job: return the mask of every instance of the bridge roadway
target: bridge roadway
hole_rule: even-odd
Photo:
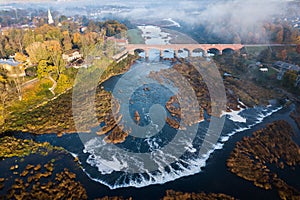
[[[174,52],[174,56],[178,57],[178,51],[181,50],[187,50],[189,56],[194,50],[199,50],[206,54],[210,51],[215,51],[219,54],[222,54],[223,51],[226,50],[238,51],[244,47],[267,47],[274,46],[272,47],[289,46],[297,46],[294,44],[164,44],[160,45],[140,44],[127,44],[125,47],[129,54],[133,54],[137,50],[142,50],[145,52],[145,56],[148,57],[150,49],[155,49],[160,51],[160,55],[162,58],[164,50],[173,50]]]

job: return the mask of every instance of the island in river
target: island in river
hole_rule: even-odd
[[[255,148],[266,149],[259,141],[262,140],[260,132],[271,134],[263,140],[266,140],[265,144],[270,144],[269,156],[276,155],[277,160],[284,158],[288,166],[298,165],[298,156],[299,148],[291,140],[289,135],[291,128],[284,122],[277,122],[260,131],[256,132],[253,139],[245,138],[243,143],[238,143],[236,149],[228,160],[227,165],[229,170],[241,177],[253,182],[259,187],[267,189],[273,187],[278,189],[279,197],[284,198],[300,197],[298,191],[294,189],[268,171],[268,168],[264,167],[264,162],[274,163],[269,160],[265,161],[260,157],[266,154],[254,155]],[[3,188],[7,191],[7,198],[40,198],[49,198],[41,194],[47,192],[52,197],[71,199],[75,198],[84,199],[88,198],[84,186],[79,183],[74,173],[60,167],[56,174],[51,173],[58,161],[63,163],[63,159],[57,160],[51,159],[42,164],[27,164],[21,167],[17,164],[10,166],[10,171],[14,176],[21,176],[12,180],[8,178],[0,179]],[[60,136],[64,133],[75,133],[76,129],[72,115],[72,93],[69,91],[41,106],[23,113],[12,113],[8,119],[3,130],[7,134],[11,132],[29,132],[33,134],[56,133]],[[204,114],[220,116],[222,112],[212,113],[209,91],[202,77],[195,69],[191,63],[183,59],[174,59],[173,68],[184,77],[194,89],[201,110],[188,110],[190,115],[183,115],[184,111],[178,105],[178,99],[175,95],[171,97],[165,106],[171,116],[165,120],[170,126],[176,129],[180,129],[179,121],[183,121],[184,126],[188,126],[204,120]],[[239,110],[243,108],[269,104],[269,99],[277,99],[281,101],[288,96],[277,90],[263,87],[244,77],[236,78],[232,76],[225,76],[224,82],[227,99],[225,111],[229,112]],[[119,106],[117,101],[112,100],[113,96],[98,85],[95,99],[97,122],[84,122],[97,128],[100,124],[105,124],[98,128],[97,135],[106,135],[104,142],[111,143],[123,143],[130,132],[118,124],[123,115],[118,115]],[[47,155],[57,148],[41,144],[36,144],[32,141],[11,138],[4,138],[5,143],[3,160],[7,159],[4,155],[10,155],[7,150],[13,149],[13,157],[19,156],[26,158],[29,152],[36,154],[41,150],[27,149],[29,144],[44,149]],[[168,190],[162,199],[174,199],[178,198],[185,199],[234,199],[226,194],[185,193]],[[163,82],[162,76],[167,77],[174,82],[178,81],[168,69],[153,73],[148,76],[158,81]],[[217,66],[222,76],[224,71],[230,71],[230,67],[219,61]],[[133,59],[126,60],[129,64],[120,69],[117,73],[111,73],[111,76],[128,71]],[[250,158],[252,164],[250,172],[241,170]],[[273,137],[280,138],[275,144],[281,147],[279,152],[273,148]],[[239,151],[249,154],[247,158],[240,159]],[[286,147],[290,145],[295,150],[293,155]],[[297,120],[298,109],[293,112],[292,117]],[[120,197],[103,197],[103,199],[124,199]],[[82,100],[86,95],[90,95],[89,90],[82,94]],[[136,123],[141,114],[135,112]],[[75,158],[74,162],[78,170],[80,165]],[[239,55],[230,55],[228,59],[231,59]],[[275,162],[282,168],[283,162]],[[182,94],[184,98],[188,101],[189,96]],[[247,144],[247,149],[238,149]],[[90,132],[90,127],[86,127],[86,132]],[[66,156],[63,152],[53,152]],[[82,104],[84,109],[89,104]],[[12,143],[6,141],[11,139]],[[254,161],[253,157],[258,156]],[[43,183],[38,182],[42,179]],[[48,178],[52,180],[47,182]],[[284,130],[288,132],[279,131]]]

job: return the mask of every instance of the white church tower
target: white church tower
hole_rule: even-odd
[[[51,14],[50,9],[48,9],[48,24],[53,24],[54,22],[54,21]]]

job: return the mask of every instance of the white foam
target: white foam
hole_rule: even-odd
[[[228,112],[223,111],[221,115],[222,116],[226,115],[229,116],[229,119],[235,122],[246,123],[247,120],[245,120],[247,119],[239,115],[244,109],[240,109],[242,110],[236,111],[230,110],[232,111]]]
[[[138,26],[138,27],[142,32],[142,36],[145,40],[145,44],[170,44],[170,40],[172,39],[168,33],[162,31],[160,27],[156,26],[146,25],[148,26]]]
[[[154,162],[158,165],[158,170],[154,172],[145,172],[149,178],[140,174],[134,176],[138,176],[133,179],[133,175],[125,172],[121,177],[112,184],[100,179],[94,178],[85,170],[84,171],[91,179],[107,186],[111,189],[126,187],[134,187],[139,188],[154,184],[163,184],[167,182],[172,181],[185,176],[189,176],[201,172],[201,168],[206,166],[206,161],[215,150],[222,149],[225,142],[229,140],[232,135],[250,129],[257,124],[261,123],[263,119],[282,109],[282,106],[266,113],[260,113],[259,116],[255,122],[245,127],[239,127],[221,138],[217,144],[213,145],[211,149],[207,149],[206,153],[202,154],[198,158],[188,159],[184,160],[180,158],[175,162],[178,169],[176,170],[169,165],[167,165],[167,172],[165,168],[168,158],[170,158],[174,155],[167,154],[157,149],[158,145],[156,139],[145,139],[145,140],[151,148],[156,150],[151,153]],[[128,166],[127,163],[133,163],[143,169],[144,169],[143,163],[141,163],[133,157],[123,157],[121,162],[117,157],[121,155],[114,154],[109,158],[104,158],[100,155],[95,155],[94,149],[102,145],[101,140],[91,139],[85,146],[85,151],[91,154],[87,162],[91,165],[97,167],[99,172],[102,174],[108,174],[117,171],[121,171]],[[186,143],[187,151],[194,152],[195,150],[191,143]],[[125,177],[131,180],[124,182],[120,181]],[[238,113],[233,114],[238,116]]]

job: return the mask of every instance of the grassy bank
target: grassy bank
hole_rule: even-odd
[[[45,80],[46,82],[41,81],[37,86],[34,86],[32,90],[28,89],[28,97],[24,102],[22,101],[16,102],[10,109],[10,113],[7,114],[5,123],[1,128],[1,132],[10,131],[21,131],[39,134],[46,133],[59,133],[76,132],[76,130],[73,119],[72,108],[72,90],[67,90],[54,98],[49,94],[48,87],[50,83]],[[123,73],[128,70],[136,58],[137,57],[131,55],[127,58],[119,63],[112,62],[103,73],[99,81],[99,84],[113,76]],[[98,104],[102,112],[101,116],[98,116],[100,123],[104,118],[103,111],[108,112],[111,108],[111,95],[107,92],[103,90],[99,90],[97,95],[101,97]],[[92,71],[89,72],[93,75],[93,70],[102,70],[100,66],[95,66],[87,69]],[[88,102],[82,101],[83,104]],[[87,79],[91,77],[88,75]],[[81,95],[88,95],[85,93]]]

